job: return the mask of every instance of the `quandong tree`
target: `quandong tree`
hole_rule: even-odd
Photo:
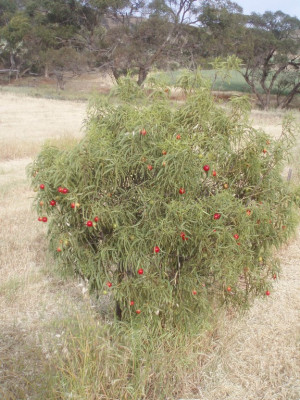
[[[214,102],[207,84],[198,76],[193,80],[185,81],[186,101],[182,104],[175,104],[170,101],[168,88],[158,86],[148,95],[135,85],[134,100],[115,103],[97,100],[91,103],[88,113],[85,138],[66,151],[47,144],[27,170],[36,191],[35,205],[40,220],[48,223],[49,249],[61,267],[70,269],[88,280],[91,289],[101,294],[107,293],[116,301],[116,315],[124,321],[135,320],[165,325],[188,324],[200,319],[212,308],[224,302],[239,306],[246,305],[253,295],[270,294],[272,279],[277,277],[279,265],[273,256],[274,248],[279,246],[289,237],[296,224],[295,193],[281,175],[282,167],[292,145],[294,126],[291,119],[285,119],[281,138],[275,140],[262,131],[252,128],[247,119],[247,102],[244,97],[232,99],[227,109]]]

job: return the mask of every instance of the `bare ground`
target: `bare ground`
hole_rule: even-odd
[[[25,175],[25,168],[44,139],[68,135],[81,136],[81,128],[86,108],[84,104],[13,96],[0,94],[0,324],[0,398],[5,400],[28,399],[47,399],[48,386],[40,374],[48,375],[49,367],[47,361],[53,352],[61,351],[61,339],[64,334],[61,321],[82,316],[91,312],[90,302],[81,283],[73,279],[63,280],[52,271],[51,261],[46,258],[45,226],[37,221],[36,214],[30,209],[33,193],[29,190]],[[300,372],[299,354],[300,264],[300,231],[281,252],[282,273],[270,296],[256,300],[250,310],[240,318],[228,316],[224,319],[205,354],[203,365],[195,367],[186,386],[195,388],[195,398],[206,400],[300,400],[299,376]],[[280,123],[278,116],[253,112],[254,123],[277,133]],[[27,153],[23,154],[24,143],[29,143]],[[15,154],[9,153],[12,148]]]

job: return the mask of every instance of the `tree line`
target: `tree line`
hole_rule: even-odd
[[[75,74],[95,68],[101,68],[112,73],[116,79],[131,72],[137,77],[137,84],[142,85],[153,67],[164,69],[175,69],[184,67],[194,69],[199,65],[207,65],[215,59],[234,55],[240,59],[241,67],[240,72],[264,110],[269,107],[271,94],[277,94],[277,106],[287,107],[295,96],[300,92],[300,20],[280,11],[246,15],[238,4],[228,0],[29,0],[0,0],[0,68],[16,71],[18,77],[29,73],[48,76],[54,74],[59,81],[64,71],[71,71]]]

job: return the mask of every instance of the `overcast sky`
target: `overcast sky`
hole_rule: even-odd
[[[292,16],[297,16],[300,20],[300,0],[235,0],[236,3],[240,5],[243,9],[245,14],[249,14],[252,12],[263,13],[266,11],[270,11],[274,12],[280,10],[283,12]]]

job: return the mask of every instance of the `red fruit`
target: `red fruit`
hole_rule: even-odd
[[[130,306],[133,306],[134,305],[134,301],[130,301]]]
[[[212,175],[215,177],[217,174],[215,170],[213,170]]]
[[[177,140],[180,140],[181,139],[181,135],[178,134],[176,137]]]
[[[51,200],[50,203],[51,206],[55,206],[56,205],[56,201],[55,200]]]
[[[67,188],[63,188],[62,191],[63,194],[65,194],[69,192],[69,190]]]
[[[160,248],[157,246],[154,247],[154,252],[157,253],[161,252],[160,251]]]
[[[228,293],[229,292],[231,292],[231,287],[229,285],[227,288]]]
[[[142,268],[141,267],[138,271],[138,274],[142,275],[144,272]]]
[[[141,312],[141,310],[139,309],[135,311],[137,312],[135,313],[140,314]]]
[[[97,223],[99,221],[99,217],[96,216],[94,219],[95,222]]]
[[[266,149],[263,149],[263,152],[264,154],[268,152],[267,151]]]
[[[239,235],[237,234],[235,234],[234,237],[237,241],[239,239]]]
[[[88,227],[92,227],[93,226],[93,222],[89,220],[89,221],[86,222],[86,224]]]
[[[273,277],[274,280],[275,278],[276,280],[277,276],[274,272]]]
[[[57,252],[61,252],[62,251],[61,248],[57,248]]]
[[[196,289],[195,291],[194,289],[192,292],[193,295],[196,295],[197,293]]]
[[[186,240],[188,240],[187,236],[186,238],[184,231],[183,233],[182,231],[180,235],[183,241]]]
[[[203,168],[204,171],[207,172],[211,169],[210,168],[209,165],[204,165]]]
[[[147,134],[146,130],[144,129],[143,128],[140,132],[141,135],[144,136]]]
[[[221,215],[220,213],[215,213],[213,218],[216,220],[220,219]]]
[[[185,194],[185,189],[184,188],[180,188],[179,191],[180,194]]]
[[[38,221],[41,222],[42,222],[42,217],[38,217]]]
[[[238,242],[237,245],[238,245],[242,244]]]
[[[264,293],[268,296],[270,295],[270,291],[268,290]]]
[[[58,192],[62,193],[63,192],[63,188],[62,187],[58,187]]]
[[[40,189],[43,190],[44,190],[45,186],[44,184],[40,184]]]
[[[112,283],[111,282],[107,282],[106,284],[109,288],[112,287]]]
[[[43,217],[42,220],[42,222],[47,222],[47,217]]]
[[[165,151],[164,149],[162,152],[162,155],[166,155],[167,153],[166,149]]]
[[[71,203],[71,208],[74,209],[76,205],[75,203]]]
[[[147,167],[150,172],[153,168],[153,166],[152,165],[148,165]]]
[[[246,212],[249,217],[251,214],[251,210],[248,209]]]

